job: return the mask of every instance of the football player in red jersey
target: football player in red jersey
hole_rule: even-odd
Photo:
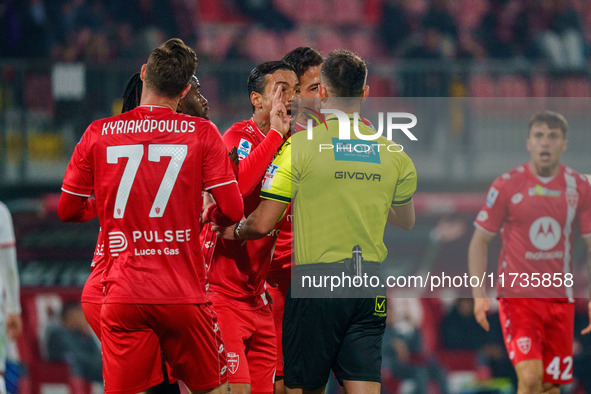
[[[282,326],[285,301],[291,278],[292,248],[292,213],[290,204],[286,211],[285,216],[279,224],[280,229],[275,246],[267,280],[269,286],[268,291],[273,301],[273,307],[272,311],[275,323],[277,350],[277,359],[275,379],[275,394],[285,393],[285,388],[283,384],[283,371]],[[300,82],[299,96],[303,98],[314,98],[319,97],[320,69],[323,59],[322,55],[317,51],[309,47],[299,47],[286,54],[282,60],[293,67]],[[296,119],[295,131],[300,131],[306,128],[304,120]]]
[[[577,221],[588,250],[591,251],[591,188],[586,178],[560,163],[561,154],[567,149],[567,122],[562,115],[549,111],[543,111],[533,116],[530,122],[526,144],[531,160],[496,179],[489,190],[486,202],[476,219],[474,232],[468,254],[470,275],[482,275],[486,270],[488,245],[500,228],[503,246],[499,260],[499,276],[505,276],[505,286],[497,285],[500,317],[508,353],[517,373],[518,381],[518,393],[560,393],[560,385],[572,382],[572,351],[574,324],[574,307],[572,296],[572,263],[573,230]],[[475,318],[485,330],[489,329],[486,313],[490,307],[484,288],[473,288]],[[519,277],[516,285],[511,288],[509,278]],[[546,284],[542,287],[536,284],[536,278]],[[583,332],[588,334],[591,330],[590,324]]]
[[[383,231],[388,212],[392,213],[392,222],[401,228],[410,229],[414,224],[414,210],[411,197],[416,188],[416,173],[409,157],[405,155],[382,156],[374,169],[393,175],[389,182],[375,182],[371,186],[384,191],[368,193],[368,184],[331,182],[333,171],[344,165],[334,155],[315,155],[313,145],[309,144],[292,156],[293,140],[305,141],[307,134],[298,133],[285,143],[271,166],[272,172],[263,185],[261,195],[264,199],[249,217],[232,227],[216,228],[224,239],[259,239],[273,229],[284,214],[291,197],[295,195],[294,210],[301,213],[299,225],[293,230],[296,236],[295,263],[299,268],[322,276],[336,266],[337,272],[359,272],[361,256],[359,245],[354,246],[356,264],[348,265],[352,241],[343,241],[346,236],[356,241],[367,231],[373,233],[363,241],[375,246],[366,249],[382,250],[380,257],[375,253],[365,260],[363,272],[379,265],[387,253],[383,243]],[[376,305],[376,294],[367,294],[362,298],[335,298],[332,289],[325,288],[310,298],[309,293],[286,297],[283,328],[284,370],[284,382],[289,392],[324,392],[331,368],[346,392],[380,393],[381,339],[385,325],[385,295],[383,301]],[[366,84],[367,70],[365,62],[353,53],[345,50],[334,50],[322,64],[320,94],[327,108],[340,108],[347,113],[358,112],[361,100],[369,94],[369,88]],[[330,130],[321,134],[323,142],[331,140],[336,135],[338,124],[333,122]],[[359,198],[347,198],[348,207],[338,206],[339,196],[350,195],[353,186]],[[345,104],[341,97],[359,97],[355,105]],[[378,221],[373,221],[381,213],[368,211],[378,207],[383,215]],[[331,220],[325,217],[334,210],[340,210]],[[342,295],[348,297],[354,294],[348,287]],[[378,168],[382,162],[389,167],[384,170]],[[360,165],[354,161],[347,164],[352,167]]]
[[[100,314],[103,296],[103,288],[101,280],[105,267],[104,256],[103,252],[104,244],[102,231],[99,230],[99,235],[97,240],[97,244],[91,265],[91,273],[86,282],[82,292],[81,301],[82,308],[86,319],[97,336],[100,340],[101,335],[100,330]],[[190,80],[191,88],[185,97],[179,101],[177,111],[187,115],[196,116],[201,118],[208,119],[208,101],[201,93],[201,86],[197,77],[194,75]],[[143,84],[141,78],[140,73],[136,73],[130,79],[127,84],[123,94],[123,103],[122,112],[130,111],[140,105]],[[167,372],[162,383],[154,387],[150,388],[150,393],[154,394],[163,393],[180,393],[178,383],[169,384]]]
[[[201,237],[211,251],[211,262],[208,274],[209,294],[218,315],[218,319],[228,354],[229,385],[234,393],[272,393],[276,358],[275,330],[272,313],[265,295],[265,284],[277,231],[259,240],[245,242],[219,239],[217,243],[211,242],[217,236],[208,227]],[[245,211],[247,215],[255,209],[261,200],[259,196],[262,179],[277,150],[281,145],[290,127],[273,123],[281,118],[271,115],[274,103],[284,105],[290,110],[290,100],[295,93],[298,83],[297,77],[291,66],[281,61],[271,61],[256,66],[249,76],[248,87],[253,113],[252,119],[234,124],[224,133],[223,139],[227,147],[237,146],[240,159],[238,185],[244,199]]]
[[[105,239],[104,254],[106,265],[102,283],[106,287],[101,314],[101,331],[105,392],[138,393],[162,381],[162,373],[158,371],[161,347],[171,367],[171,376],[184,381],[190,392],[222,393],[226,390],[227,374],[226,355],[214,312],[206,294],[205,268],[198,237],[202,207],[202,190],[210,191],[218,203],[209,207],[202,216],[215,223],[233,223],[243,216],[243,206],[227,152],[216,127],[210,121],[176,113],[179,100],[188,93],[197,62],[195,53],[179,39],[171,39],[151,52],[147,65],[142,66],[141,77],[144,83],[140,107],[120,115],[96,121],[89,126],[75,150],[64,179],[58,212],[64,221],[82,221],[91,216],[93,203],[99,217]],[[87,199],[94,192],[96,200]]]

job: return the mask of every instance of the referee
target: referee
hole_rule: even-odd
[[[283,146],[267,172],[261,193],[264,200],[249,217],[232,228],[222,229],[222,236],[226,238],[256,239],[266,235],[281,218],[288,204],[292,202],[294,217],[294,249],[295,263],[294,278],[312,274],[356,275],[377,273],[387,253],[383,238],[386,221],[408,230],[414,225],[415,218],[412,197],[416,189],[416,172],[411,159],[383,136],[374,141],[359,140],[353,130],[353,113],[359,113],[362,100],[368,96],[369,88],[366,84],[367,70],[365,62],[353,53],[345,50],[332,51],[321,67],[319,91],[323,109],[335,109],[350,115],[351,140],[339,140],[339,126],[344,123],[333,114],[312,129],[312,137],[306,130],[295,134]],[[354,292],[348,288],[336,294],[328,289],[302,294],[301,281],[292,281],[285,307],[283,326],[284,367],[285,383],[289,393],[324,392],[331,368],[346,392],[380,393],[381,345],[386,319],[385,288],[378,293],[365,289]],[[290,124],[285,109],[276,104],[270,116],[281,116],[287,128]],[[361,134],[374,136],[375,132],[368,121],[359,121],[358,129]],[[339,151],[336,146],[375,145],[373,149],[354,149]],[[363,254],[363,264],[359,265],[359,248],[355,248],[357,259],[352,259],[352,250],[358,244]],[[318,148],[332,146],[332,150]]]

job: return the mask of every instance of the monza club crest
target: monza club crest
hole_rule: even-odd
[[[227,360],[228,370],[233,374],[235,374],[238,369],[239,363],[239,356],[237,353],[233,352],[228,352],[227,355]]]
[[[566,193],[566,199],[568,206],[575,209],[578,203],[578,197],[579,197],[577,192],[573,190],[568,190]]]
[[[519,349],[523,354],[528,354],[531,349],[531,338],[527,337],[521,337],[516,340],[517,345]]]

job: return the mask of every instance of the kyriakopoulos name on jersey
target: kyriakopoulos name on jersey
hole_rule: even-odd
[[[191,229],[186,229],[182,230],[167,230],[162,233],[158,231],[133,231],[132,234],[134,243],[139,240],[142,240],[146,242],[154,242],[158,243],[165,242],[170,242],[174,241],[179,242],[185,242],[190,241],[191,237]]]
[[[193,133],[196,128],[195,122],[183,120],[166,120],[142,119],[140,120],[121,120],[108,122],[103,124],[101,135],[128,134],[135,133],[152,133],[157,131],[163,133],[163,132],[176,133]]]

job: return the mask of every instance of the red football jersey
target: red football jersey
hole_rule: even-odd
[[[207,302],[204,263],[199,243],[200,217],[202,209],[202,190],[209,190],[235,181],[227,151],[214,124],[206,120],[177,113],[168,108],[154,105],[142,105],[131,111],[113,117],[95,121],[89,126],[75,150],[67,169],[62,188],[64,192],[88,197],[94,192],[97,203],[97,209],[105,241],[104,251],[106,264],[103,280],[105,288],[105,303],[136,303],[157,304],[200,303]]]
[[[218,239],[213,249],[212,258],[208,274],[209,289],[212,301],[230,298],[244,302],[244,307],[255,309],[264,305],[264,301],[261,296],[264,292],[264,286],[271,259],[272,252],[276,237],[277,231],[273,230],[270,234],[260,239],[247,241]],[[223,138],[228,150],[236,145],[240,161],[238,181],[240,190],[243,194],[244,206],[244,213],[246,217],[255,210],[261,201],[260,194],[262,180],[266,171],[283,139],[279,133],[272,130],[265,136],[252,119],[237,123],[232,126],[224,133]],[[211,239],[211,234],[206,234],[208,227],[201,236],[204,243]]]
[[[586,178],[567,167],[561,166],[559,173],[546,182],[532,173],[526,163],[503,175],[496,179],[489,190],[486,202],[476,218],[475,225],[486,233],[494,234],[501,230],[502,248],[499,259],[498,274],[504,276],[504,287],[499,286],[500,282],[496,280],[499,297],[572,298],[572,287],[556,286],[561,282],[555,279],[555,273],[564,280],[564,274],[572,273],[572,251],[574,226],[577,222],[584,237],[591,236],[591,188]],[[548,274],[552,280],[540,283],[536,280],[532,280],[532,273]],[[526,274],[518,277],[514,283],[514,274]]]
[[[102,303],[103,299],[103,286],[101,282],[103,273],[105,269],[104,246],[104,241],[102,229],[99,229],[99,232],[96,245],[95,250],[91,264],[91,272],[85,283],[81,298],[81,302],[96,303]]]

